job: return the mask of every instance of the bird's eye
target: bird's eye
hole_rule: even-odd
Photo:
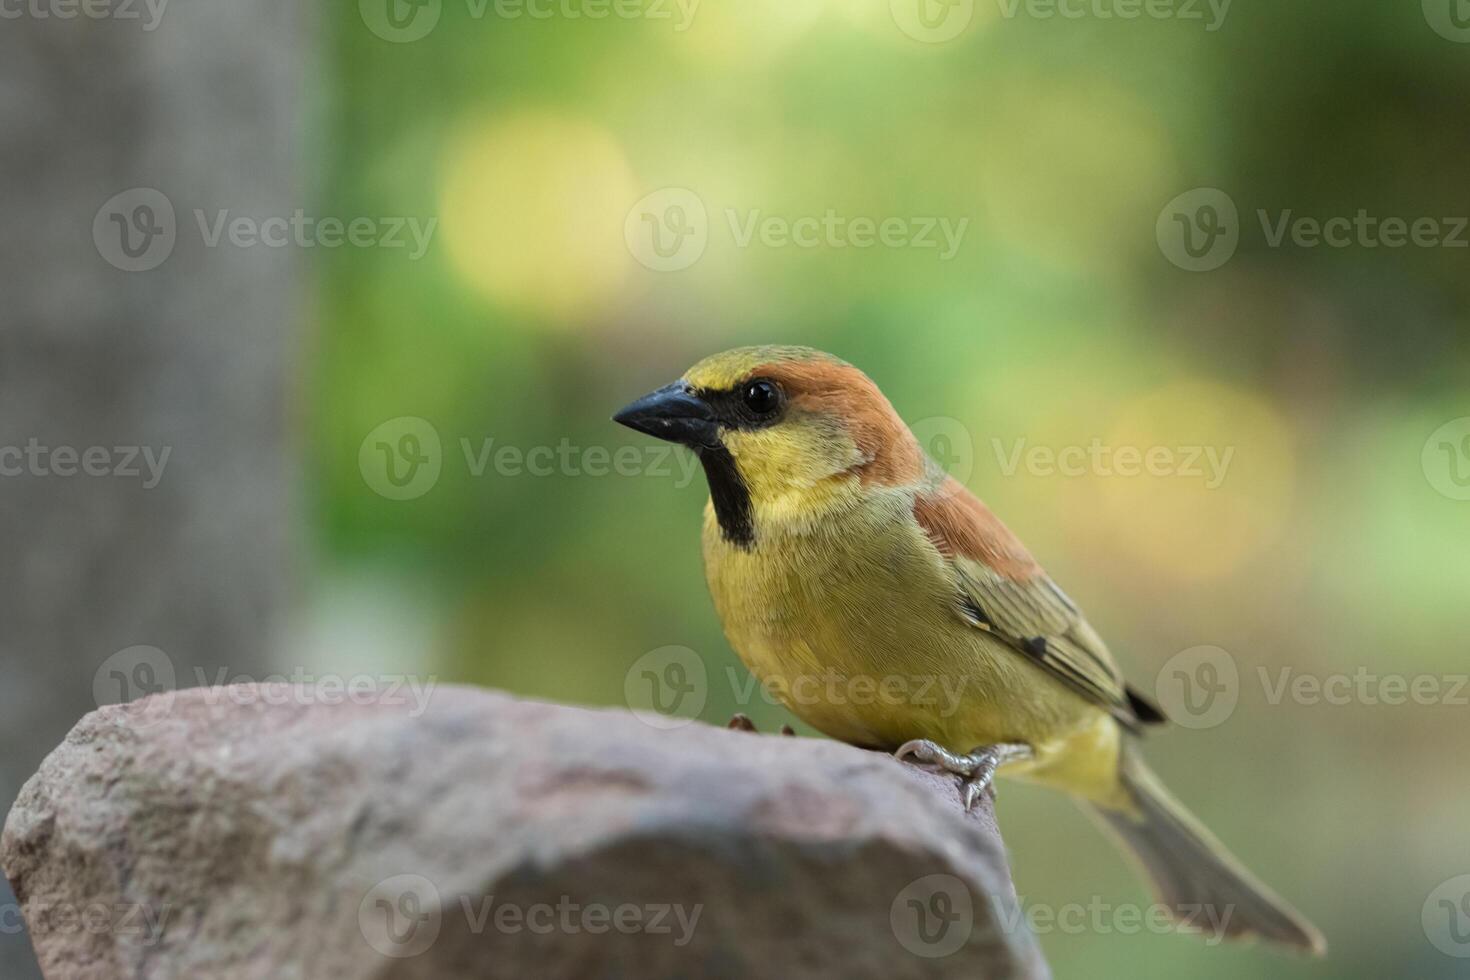
[[[742,399],[747,409],[756,415],[761,416],[769,415],[779,407],[780,401],[779,391],[773,382],[766,380],[756,380],[746,384],[742,391]]]

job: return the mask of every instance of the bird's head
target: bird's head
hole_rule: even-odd
[[[613,420],[641,432],[689,447],[698,454],[705,469],[720,526],[729,540],[748,545],[753,541],[753,514],[763,511],[799,511],[830,495],[834,482],[897,485],[915,484],[924,476],[924,457],[915,439],[876,385],[856,368],[828,354],[802,347],[767,346],[739,348],[708,357],[690,368],[682,378],[626,406]]]

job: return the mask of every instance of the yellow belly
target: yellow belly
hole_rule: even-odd
[[[959,752],[1004,741],[1031,745],[1036,759],[1007,769],[1085,795],[1111,791],[1118,747],[1117,727],[1108,716],[1045,674],[1014,650],[961,620],[955,609],[955,587],[942,561],[895,515],[903,500],[857,504],[796,528],[764,529],[754,550],[741,550],[724,542],[712,514],[707,515],[704,535],[706,574],[728,640],[751,672],[802,720],[830,736],[860,746],[891,750],[909,739],[926,738]]]

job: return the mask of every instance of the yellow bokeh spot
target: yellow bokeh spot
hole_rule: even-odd
[[[1174,577],[1201,580],[1227,575],[1271,545],[1283,531],[1289,515],[1296,469],[1292,438],[1285,421],[1269,402],[1253,393],[1212,382],[1191,380],[1160,387],[1123,405],[1101,443],[1112,453],[1106,471],[1094,471],[1090,483],[1101,502],[1102,515],[1118,553]]]
[[[765,61],[790,43],[798,39],[820,20],[832,0],[741,0],[737,2],[701,4],[687,31],[671,37],[676,49],[697,61],[736,66],[747,66]]]
[[[471,288],[499,304],[571,323],[619,294],[631,260],[624,243],[623,227],[628,207],[638,196],[632,169],[614,136],[594,124],[545,113],[477,121],[464,127],[447,149],[438,199],[443,240],[453,268]]]

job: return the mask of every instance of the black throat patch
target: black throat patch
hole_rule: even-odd
[[[753,548],[755,541],[752,504],[749,491],[730,452],[722,445],[712,446],[698,446],[697,452],[705,472],[717,520],[723,537],[737,547],[747,550]]]

